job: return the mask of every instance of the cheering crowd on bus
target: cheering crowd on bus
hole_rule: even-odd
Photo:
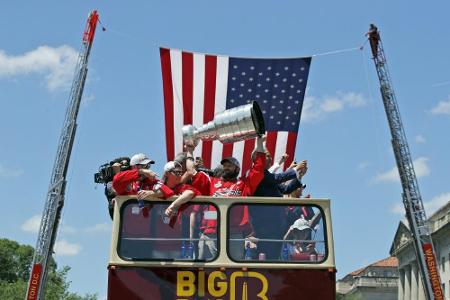
[[[174,196],[173,200],[161,214],[162,222],[158,226],[167,226],[164,232],[168,232],[178,224],[177,228],[181,228],[182,218],[189,221],[183,225],[184,236],[189,236],[189,246],[196,240],[196,259],[207,260],[216,256],[218,251],[217,242],[217,212],[215,206],[197,203],[190,205],[185,204],[197,196],[211,196],[217,201],[226,201],[226,197],[275,197],[300,198],[306,186],[301,183],[308,169],[307,161],[292,163],[285,171],[281,171],[282,164],[286,161],[286,154],[273,164],[272,154],[264,147],[265,137],[257,137],[256,146],[251,156],[253,166],[239,177],[241,170],[241,163],[234,157],[224,158],[214,170],[204,169],[201,158],[194,158],[193,153],[196,146],[185,146],[186,151],[177,155],[174,160],[165,163],[163,177],[159,177],[149,168],[154,162],[142,153],[134,155],[129,161],[129,169],[116,171],[109,187],[109,195],[136,195],[143,214],[148,214],[149,207],[145,206],[144,199],[148,197],[167,199]],[[319,214],[315,215],[311,208],[295,206],[290,207],[262,205],[239,205],[234,208],[229,221],[229,252],[231,257],[237,260],[247,259],[247,255],[255,248],[269,259],[278,259],[282,253],[280,244],[272,241],[292,241],[284,244],[290,253],[313,253],[314,243],[302,242],[300,240],[311,240],[311,233],[320,218]]]

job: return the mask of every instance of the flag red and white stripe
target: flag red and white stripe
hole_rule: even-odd
[[[229,66],[229,57],[187,52],[179,50],[160,48],[165,109],[165,124],[167,159],[172,160],[179,153],[183,151],[182,125],[192,124],[197,127],[212,120],[216,114],[226,109]],[[251,166],[251,153],[254,148],[255,140],[248,140],[231,144],[223,144],[218,141],[211,141],[200,142],[194,151],[194,156],[202,157],[205,167],[214,168],[219,165],[222,158],[232,156],[240,160],[243,173]],[[289,165],[294,156],[297,138],[297,132],[279,131],[268,131],[266,145],[275,160],[285,153],[289,154],[289,159],[284,166]]]

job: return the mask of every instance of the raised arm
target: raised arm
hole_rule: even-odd
[[[278,183],[286,182],[287,181],[296,178],[297,173],[296,170],[292,169],[287,169],[286,171],[279,173],[274,174],[275,180]]]
[[[272,166],[270,167],[268,171],[271,173],[275,173],[281,166],[289,157],[289,155],[285,153],[277,160],[279,161],[274,162]]]
[[[193,153],[195,149],[195,146],[185,145],[186,153],[187,156],[186,161],[186,170],[193,173],[194,176],[196,171],[195,168],[195,162],[194,158]]]
[[[247,195],[253,195],[257,188],[260,183],[264,177],[264,173],[266,161],[265,151],[263,141],[264,143],[264,138],[259,136],[256,140],[256,147],[255,149],[256,153],[256,157],[253,163],[252,167],[249,172],[245,179],[246,181],[247,189],[245,193]]]

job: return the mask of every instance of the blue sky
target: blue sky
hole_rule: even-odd
[[[35,246],[37,218],[42,212],[65,111],[76,58],[86,17],[90,10],[97,9],[106,32],[97,31],[90,59],[88,77],[78,121],[78,129],[68,174],[68,183],[56,259],[60,265],[70,265],[71,290],[81,293],[96,293],[101,297],[106,296],[107,274],[106,268],[110,243],[110,223],[102,187],[93,183],[93,176],[99,165],[116,157],[146,151],[157,163],[154,169],[160,173],[165,162],[165,152],[162,87],[158,46],[237,56],[275,57],[302,56],[361,46],[365,41],[364,35],[372,21],[379,27],[419,182],[428,215],[450,200],[450,189],[448,184],[450,139],[446,129],[450,126],[450,43],[449,4],[438,0],[427,6],[423,2],[389,1],[370,2],[366,1],[228,1],[142,1],[138,2],[100,1],[79,2],[41,1],[38,5],[23,1],[8,1],[0,4],[0,100],[2,116],[0,120],[0,190],[3,198],[0,236]],[[387,256],[398,222],[402,219],[401,188],[390,143],[390,135],[379,91],[375,68],[367,47],[362,51],[352,51],[313,58],[299,133],[296,157],[309,160],[309,170],[305,181],[312,196],[332,199],[336,260],[339,278],[356,269]]]

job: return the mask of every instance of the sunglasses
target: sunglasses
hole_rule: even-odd
[[[169,172],[176,176],[182,176],[184,172],[183,171],[179,171],[173,170]]]
[[[150,163],[146,164],[138,164],[136,165],[142,169],[150,169],[151,165]]]

